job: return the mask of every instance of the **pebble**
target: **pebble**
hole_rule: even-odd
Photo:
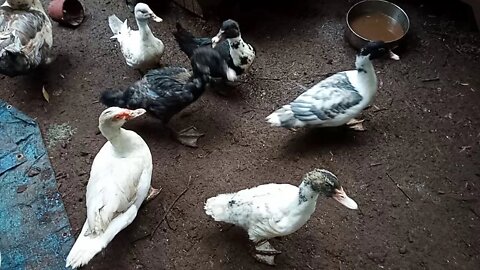
[[[407,253],[407,249],[406,245],[403,245],[403,246],[399,248],[400,255],[401,254],[406,254]]]
[[[37,168],[32,168],[28,173],[28,177],[32,177],[38,175],[40,172],[41,171]]]

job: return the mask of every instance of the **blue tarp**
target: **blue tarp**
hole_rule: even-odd
[[[51,166],[38,126],[35,121],[4,102],[0,99],[0,237],[1,269],[44,269],[48,270],[65,269],[65,259],[73,244],[70,226],[64,207],[61,196],[58,191],[54,172]]]

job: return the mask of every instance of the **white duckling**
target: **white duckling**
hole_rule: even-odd
[[[162,22],[162,19],[156,15],[154,13],[147,4],[139,3],[135,6],[135,16],[138,27],[139,30],[135,31],[130,29],[127,24],[127,19],[122,23],[116,15],[109,16],[109,25],[114,35],[111,39],[117,39],[120,45],[121,50],[128,66],[138,70],[143,71],[159,66],[161,57],[164,51],[164,45],[162,41],[154,36],[148,25],[148,21],[150,18],[157,22]]]
[[[374,98],[378,87],[377,78],[371,60],[388,54],[390,51],[382,41],[368,43],[356,57],[355,70],[339,72],[325,79],[304,92],[291,103],[282,107],[266,117],[266,121],[273,126],[279,126],[292,129],[308,126],[315,127],[329,127],[340,126],[346,124],[357,130],[364,130],[361,124],[362,120],[353,119],[361,113],[363,109],[370,105]]]
[[[78,268],[86,264],[99,252],[106,247],[111,240],[134,220],[141,205],[145,199],[149,200],[158,195],[159,191],[151,187],[152,165],[152,158],[149,147],[141,137],[133,131],[123,129],[122,125],[128,120],[133,119],[145,113],[145,109],[130,110],[117,107],[110,107],[103,111],[99,118],[99,128],[104,137],[108,140],[100,150],[93,161],[86,193],[87,219],[79,235],[66,260],[66,267]]]
[[[267,184],[244,190],[235,193],[223,194],[208,199],[205,204],[206,214],[211,216],[216,221],[222,221],[242,227],[247,231],[250,240],[256,244],[254,258],[263,263],[274,265],[275,255],[282,253],[272,247],[268,241],[271,238],[288,235],[298,230],[308,221],[315,210],[318,196],[321,194],[327,197],[331,197],[350,209],[357,209],[357,203],[347,196],[335,175],[327,170],[315,169],[305,175],[299,187],[288,184]]]
[[[53,41],[51,21],[44,10],[40,0],[6,0],[0,7],[0,73],[12,77],[25,74],[43,64],[50,64],[54,58],[50,56]]]

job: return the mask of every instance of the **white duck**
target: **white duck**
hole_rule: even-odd
[[[87,219],[79,236],[66,259],[66,267],[77,268],[88,263],[95,255],[108,245],[111,240],[134,220],[141,205],[145,199],[149,200],[158,195],[159,191],[151,187],[152,164],[152,157],[148,146],[142,138],[135,132],[123,129],[122,125],[128,120],[135,118],[145,113],[144,109],[131,110],[114,107],[110,107],[103,111],[99,118],[99,128],[104,137],[108,140],[100,150],[93,161],[86,193]]]
[[[390,51],[382,41],[368,43],[356,57],[355,65],[357,69],[337,73],[325,79],[304,92],[291,103],[282,107],[265,118],[273,126],[279,126],[292,129],[308,126],[327,127],[341,126],[345,124],[350,125],[355,129],[362,130],[361,121],[353,119],[360,114],[362,110],[371,104],[377,91],[378,86],[377,79],[371,60],[388,54]]]
[[[274,265],[274,257],[281,252],[273,248],[268,241],[269,239],[290,234],[302,227],[310,218],[316,207],[317,197],[321,194],[327,197],[331,197],[350,209],[357,209],[357,203],[347,196],[335,175],[324,169],[315,169],[305,175],[299,187],[288,184],[267,184],[244,190],[235,193],[223,194],[208,199],[205,204],[206,214],[211,216],[216,221],[222,221],[242,227],[248,232],[249,239],[255,243],[255,259],[263,263]]]
[[[117,39],[120,45],[121,50],[128,66],[138,70],[143,71],[159,66],[161,57],[164,51],[164,45],[162,41],[154,36],[148,25],[148,21],[151,17],[156,22],[162,22],[162,19],[155,15],[148,5],[143,3],[138,3],[135,7],[135,17],[139,30],[135,31],[130,29],[127,24],[127,19],[122,23],[116,15],[109,16],[109,26],[114,35],[111,39]]]
[[[50,64],[54,58],[50,55],[53,41],[51,21],[44,10],[40,0],[7,0],[0,6],[0,73],[11,77],[25,74],[43,64]]]

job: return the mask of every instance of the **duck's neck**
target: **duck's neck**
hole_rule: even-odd
[[[99,124],[99,128],[102,134],[112,145],[116,152],[120,155],[131,150],[132,146],[132,142],[130,136],[127,135],[128,131],[120,127],[113,126],[106,123]]]
[[[363,93],[372,96],[376,93],[377,89],[377,79],[373,65],[371,61],[368,56],[357,55],[355,64],[358,76],[358,81],[362,83],[362,85],[367,87],[363,87],[359,90],[363,91],[367,91],[369,93]]]
[[[238,54],[243,50],[246,48],[249,48],[248,44],[245,43],[242,38],[240,34],[238,37],[232,38],[227,39],[228,42],[230,46],[230,53],[233,54]]]
[[[310,183],[305,181],[303,181],[299,187],[299,200],[298,202],[299,206],[303,206],[306,207],[311,206],[315,207],[317,199],[318,199],[319,193],[313,190]]]
[[[153,38],[153,34],[151,30],[148,25],[148,20],[138,20],[137,18],[137,24],[139,28],[139,31],[143,41],[145,41],[151,39],[152,36]]]
[[[358,55],[357,55],[355,63],[356,69],[359,73],[360,74],[374,75],[375,77],[375,74],[372,62],[371,61],[368,56]]]
[[[187,83],[188,86],[188,84],[193,88],[191,92],[193,95],[194,101],[195,101],[202,95],[205,90],[205,87],[207,83],[206,78],[203,76],[197,76],[193,75]]]

